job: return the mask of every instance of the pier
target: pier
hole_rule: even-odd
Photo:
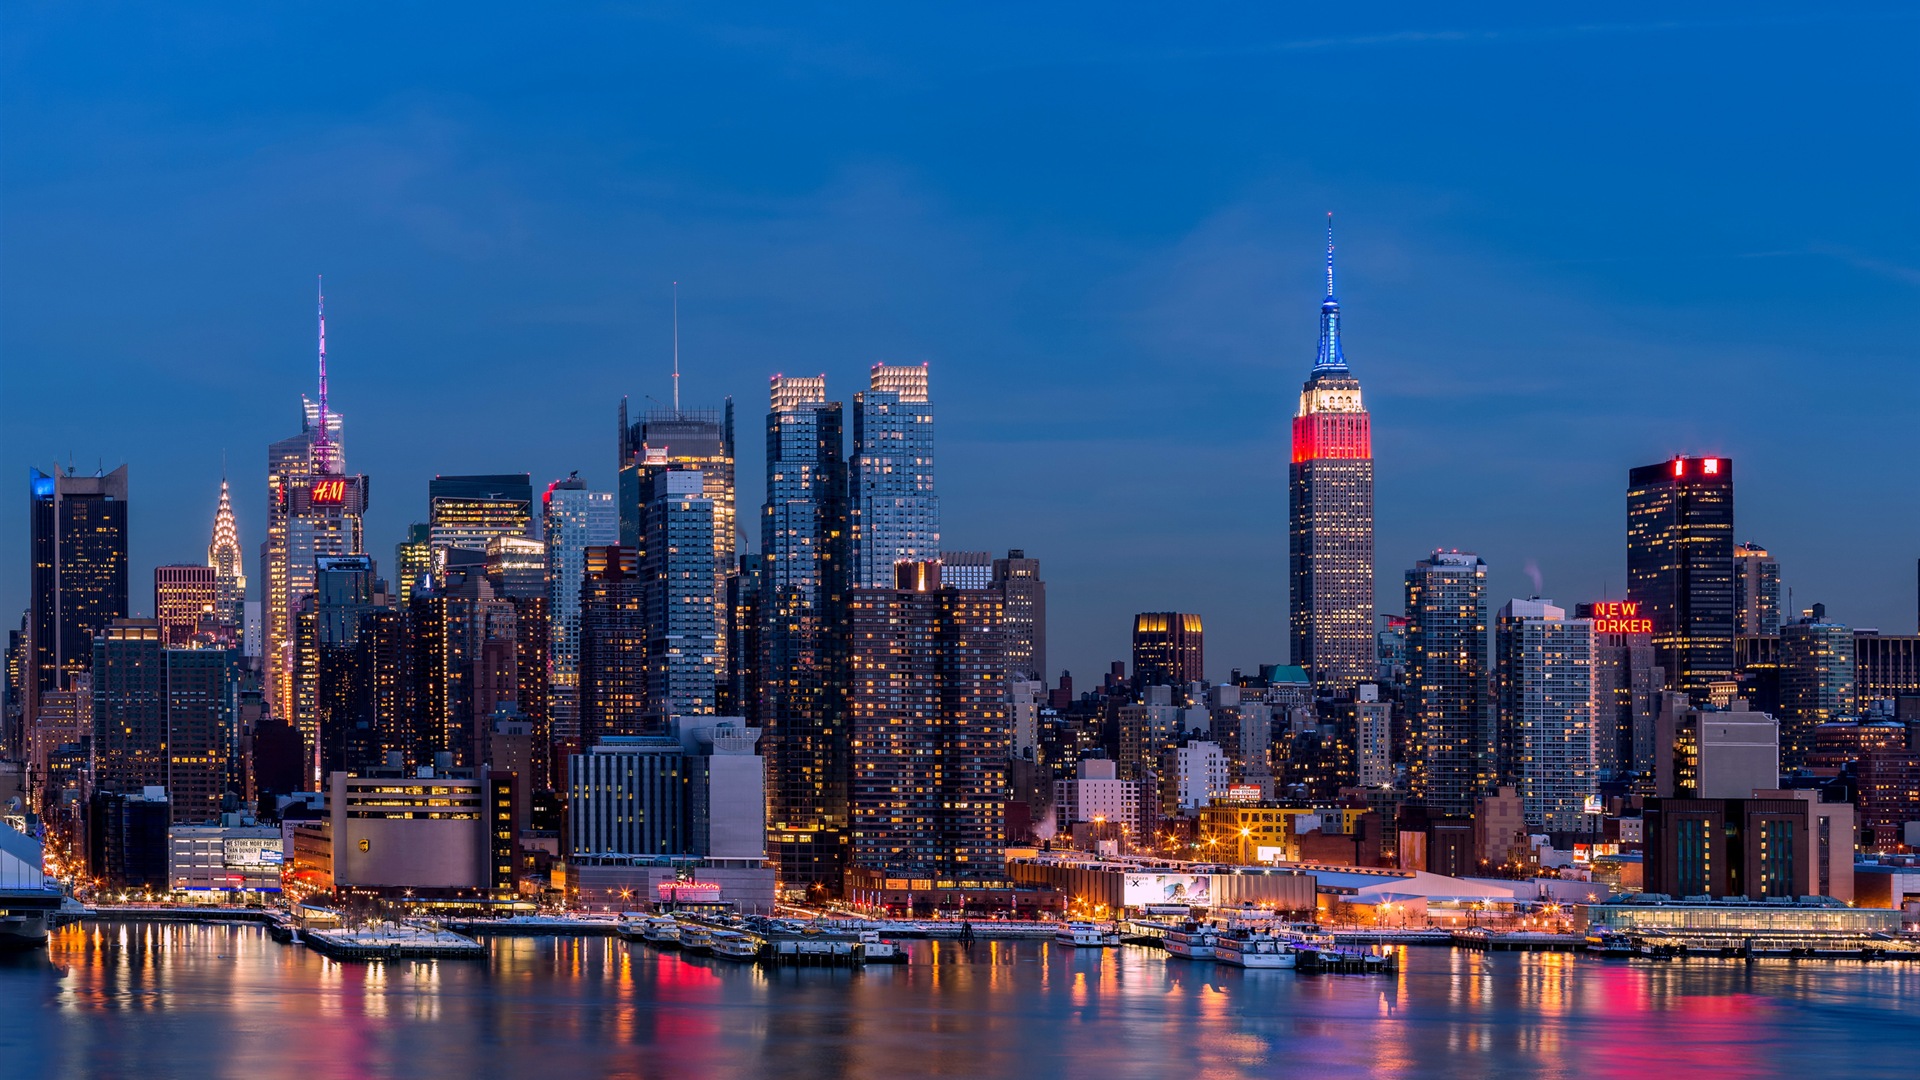
[[[459,934],[407,925],[389,925],[357,930],[335,929],[310,929],[303,932],[300,940],[315,951],[336,960],[375,961],[422,959],[479,959],[485,956],[485,947],[477,941]]]
[[[1516,951],[1533,952],[1576,952],[1586,949],[1586,935],[1527,931],[1502,932],[1483,929],[1453,930],[1450,935],[1451,944],[1459,947],[1490,952]]]

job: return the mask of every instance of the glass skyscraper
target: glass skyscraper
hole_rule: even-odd
[[[644,582],[648,669],[647,712],[664,720],[677,716],[714,714],[719,681],[724,670],[721,654],[722,609],[714,604],[716,564],[714,556],[716,516],[714,502],[705,490],[703,473],[693,470],[669,470],[656,474],[647,500],[641,575]]]
[[[1334,287],[1334,246],[1329,215],[1326,273],[1327,293],[1321,308],[1319,347],[1315,365],[1302,390],[1293,424],[1290,473],[1289,616],[1293,660],[1324,690],[1345,691],[1376,678],[1375,607],[1373,588],[1373,471],[1369,415],[1364,408],[1360,383],[1349,372],[1340,337],[1340,313]]]
[[[934,483],[934,415],[928,395],[928,366],[875,365],[872,369],[869,389],[855,396],[853,455],[849,465],[852,490],[853,587],[886,589],[893,586],[893,566],[900,561],[932,561],[939,558],[940,518]]]
[[[848,489],[843,406],[826,401],[824,377],[773,377],[767,425],[767,498],[762,517],[761,684],[769,814],[769,852],[784,890],[842,889],[848,842],[848,754],[844,622],[848,572]]]
[[[542,497],[545,543],[547,548],[549,633],[549,707],[553,742],[579,752],[581,732],[580,688],[581,620],[581,586],[585,577],[588,549],[612,545],[618,542],[619,524],[613,493],[589,491],[576,474],[550,484]]]

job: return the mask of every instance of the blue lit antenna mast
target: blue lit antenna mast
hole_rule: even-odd
[[[1338,301],[1335,297],[1334,262],[1333,216],[1330,211],[1327,216],[1327,246],[1326,265],[1327,293],[1322,305],[1319,344],[1314,371],[1346,371],[1347,366],[1340,338],[1340,317]]]

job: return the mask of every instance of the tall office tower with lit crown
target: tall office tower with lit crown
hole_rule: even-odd
[[[1488,668],[1486,563],[1473,553],[1437,550],[1406,573],[1407,699],[1410,726],[1408,760],[1412,794],[1432,811],[1448,815],[1469,815],[1476,799],[1493,787],[1495,760],[1495,729],[1488,705]]]
[[[1170,612],[1154,612],[1136,614],[1132,637],[1132,658],[1136,687],[1157,685],[1182,686],[1204,679],[1204,632],[1201,618],[1198,614]]]
[[[94,636],[128,613],[128,471],[124,465],[110,473],[83,476],[29,470],[30,595],[25,648],[25,722],[34,723],[41,695],[67,689],[73,677],[92,670]]]
[[[1586,798],[1598,792],[1597,750],[1594,717],[1594,633],[1591,619],[1567,617],[1566,611],[1546,600],[1516,598],[1503,607],[1496,621],[1496,687],[1500,757],[1499,784],[1518,787],[1528,826],[1551,832],[1583,831],[1589,823],[1584,816]]]
[[[934,482],[934,414],[928,394],[928,366],[873,365],[869,390],[855,395],[853,456],[850,461],[852,571],[854,588],[888,588],[892,585],[894,564],[904,561],[930,561],[939,558],[940,518]]]
[[[590,491],[576,473],[549,484],[541,499],[548,567],[549,655],[549,709],[557,775],[564,767],[564,754],[583,752],[580,703],[581,587],[585,578],[588,549],[617,544],[619,537],[619,516],[613,493]]]
[[[235,515],[232,508],[228,482],[223,476],[207,557],[207,565],[213,569],[215,578],[215,608],[220,624],[228,629],[225,638],[237,645],[245,623],[244,611],[247,586]]]
[[[482,475],[436,476],[429,482],[429,540],[436,553],[451,549],[479,553],[486,551],[488,542],[495,537],[527,537],[532,518],[532,498],[530,474],[490,474]]]
[[[826,401],[825,378],[774,376],[767,424],[767,501],[763,509],[760,690],[767,769],[769,852],[783,890],[837,892],[843,887],[848,843],[848,732],[846,724],[846,638],[844,624],[848,571],[848,489],[842,404]]]
[[[1350,373],[1342,348],[1339,307],[1334,290],[1334,245],[1329,214],[1326,272],[1327,292],[1321,308],[1319,349],[1315,365],[1301,392],[1292,432],[1289,551],[1290,621],[1293,659],[1321,688],[1344,692],[1376,677],[1373,524],[1374,477],[1369,416],[1363,404],[1360,383]]]
[[[899,563],[894,587],[850,591],[851,675],[849,688],[852,860],[856,865],[906,876],[993,877],[1005,859],[1007,778],[1012,729],[1005,685],[1001,598],[994,590],[942,587],[938,562]]]
[[[1779,564],[1764,547],[1745,541],[1734,546],[1736,629],[1737,636],[1768,636],[1778,634],[1783,623],[1780,571]]]
[[[1652,622],[1653,643],[1671,688],[1688,693],[1696,703],[1705,703],[1717,688],[1730,689],[1734,679],[1735,593],[1733,462],[1725,457],[1682,457],[1630,470],[1627,504],[1627,595]]]
[[[363,519],[368,505],[369,483],[365,474],[347,474],[343,439],[344,419],[329,407],[323,294],[318,307],[318,401],[303,400],[303,424],[301,433],[268,446],[268,529],[262,552],[265,682],[268,702],[279,716],[311,732],[316,722],[314,716],[296,716],[293,697],[294,619],[305,597],[315,592],[317,558],[363,553]]]
[[[703,492],[713,508],[712,544],[715,566],[711,576],[716,623],[724,627],[729,613],[728,580],[737,573],[736,462],[733,401],[729,397],[721,410],[679,408],[677,389],[673,408],[652,410],[630,426],[625,398],[620,405],[619,544],[639,550],[643,546],[648,504],[658,474],[667,471],[697,471],[702,475]],[[723,633],[717,660],[725,670],[727,640]]]

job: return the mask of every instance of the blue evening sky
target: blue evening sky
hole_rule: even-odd
[[[1773,547],[1798,605],[1824,600],[1839,620],[1911,633],[1915,625],[1914,425],[1920,328],[1920,183],[1915,76],[1920,16],[1911,5],[1515,6],[856,5],[803,14],[796,5],[41,4],[20,0],[0,24],[0,453],[14,493],[0,502],[0,611],[25,606],[26,466],[132,464],[135,612],[151,611],[151,565],[203,559],[224,452],[256,589],[267,443],[297,431],[299,394],[313,389],[313,275],[327,274],[334,406],[346,415],[349,464],[373,477],[368,547],[386,566],[433,473],[521,471],[612,485],[617,398],[670,395],[670,281],[680,281],[684,402],[739,405],[742,525],[757,548],[767,376],[826,372],[832,396],[849,401],[875,360],[932,363],[946,547],[1028,550],[1050,583],[1051,665],[1087,680],[1125,651],[1131,612],[1181,608],[1205,616],[1210,674],[1284,659],[1287,421],[1314,353],[1324,212],[1337,213],[1348,354],[1374,414],[1380,609],[1399,610],[1402,571],[1436,545],[1480,551],[1493,565],[1493,603],[1536,590],[1565,602],[1621,594],[1626,470],[1682,451],[1731,455],[1737,464],[1739,536]]]

